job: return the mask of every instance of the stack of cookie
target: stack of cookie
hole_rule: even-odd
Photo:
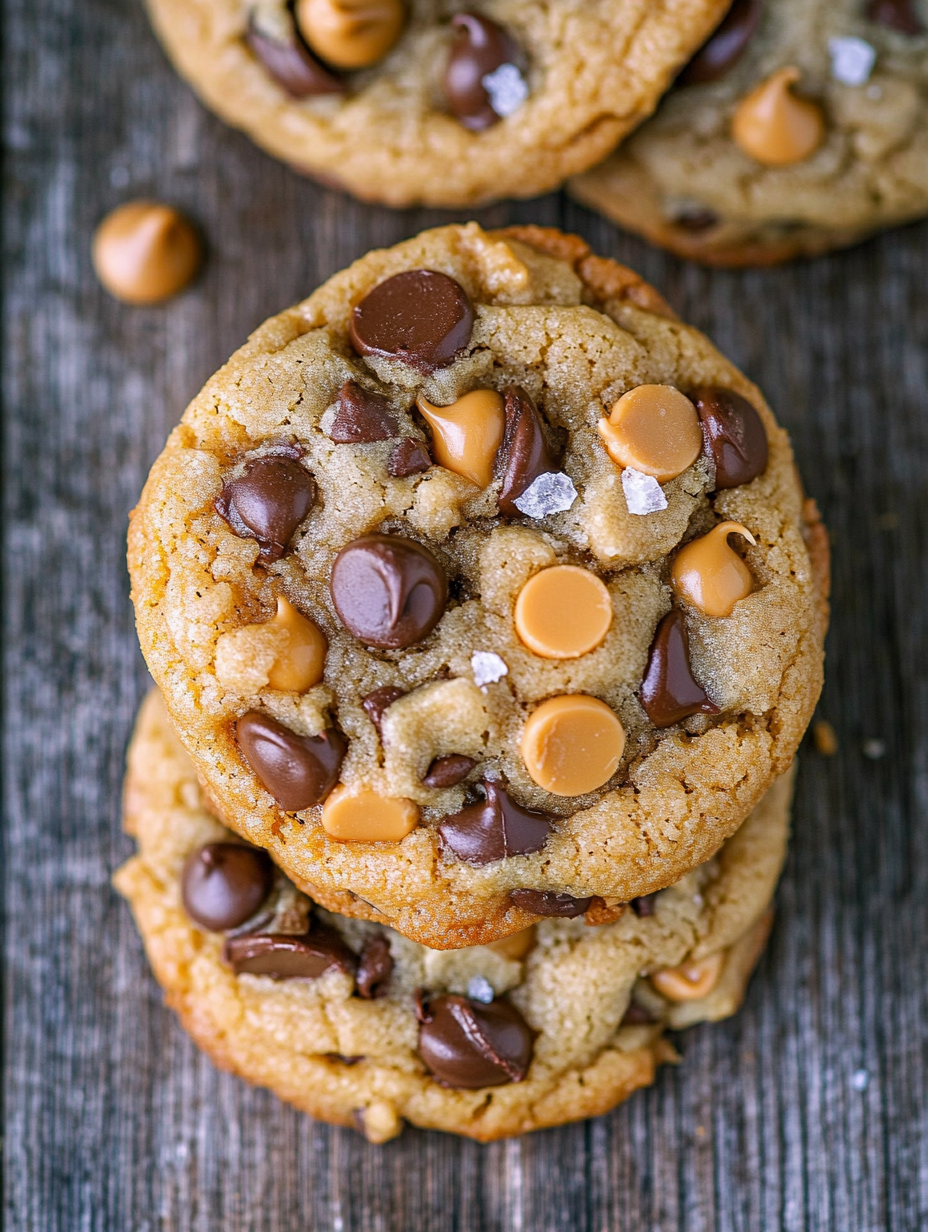
[[[384,1141],[408,1121],[487,1139],[602,1112],[653,1078],[657,1063],[674,1058],[666,1031],[733,1013],[764,940],[787,837],[790,766],[819,694],[826,618],[827,550],[824,532],[800,485],[788,441],[757,389],[630,270],[594,255],[580,238],[533,226],[488,233],[474,224],[443,227],[361,259],[296,306],[267,321],[196,396],[154,467],[131,522],[129,558],[140,643],[160,692],[145,704],[130,753],[125,820],[140,849],[116,878],[134,910],[157,976],[194,1037],[219,1062],[314,1114]]]

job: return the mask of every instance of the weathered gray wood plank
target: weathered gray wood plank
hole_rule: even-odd
[[[390,243],[446,215],[365,208],[296,178],[209,117],[167,67],[134,0],[8,0],[3,79],[5,98],[4,348],[6,757],[4,1059],[4,1226],[16,1232],[291,1232],[296,1227],[337,1232],[517,1232],[911,1232],[928,1227],[928,988],[924,950],[928,926],[928,712],[926,554],[928,535],[928,227],[912,227],[837,257],[771,272],[707,273],[649,249],[559,198],[493,208],[483,220],[559,222],[641,270],[762,384],[794,438],[800,464],[835,533],[835,612],[824,710],[842,739],[836,759],[804,754],[794,841],[772,944],[738,1019],[684,1036],[685,1063],[609,1118],[488,1147],[412,1131],[383,1148],[313,1123],[210,1067],[163,1008],[126,910],[108,887],[109,873],[130,850],[118,827],[121,756],[145,679],[132,628],[123,560],[124,521],[167,431],[198,386],[258,322],[373,245]],[[212,255],[199,286],[168,309],[127,311],[106,298],[92,278],[87,247],[94,224],[112,204],[141,193],[177,201],[201,221]],[[883,758],[865,757],[865,741],[884,741]]]

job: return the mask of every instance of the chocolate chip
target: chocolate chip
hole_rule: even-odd
[[[458,995],[446,995],[429,1002],[425,1008],[419,1032],[419,1053],[433,1076],[442,1086],[473,1089],[523,1081],[531,1062],[535,1034],[515,1007],[509,1001],[498,999],[487,1005]]]
[[[690,394],[699,414],[704,442],[704,451],[715,466],[715,489],[726,489],[749,483],[766,469],[768,458],[768,442],[765,428],[758,412],[750,402],[732,390],[714,386],[701,386]]]
[[[447,816],[438,827],[442,843],[462,860],[475,865],[485,865],[502,858],[536,852],[544,847],[551,830],[550,818],[542,812],[524,809],[513,801],[499,784],[491,780],[484,780],[485,801],[468,806],[457,813]]]
[[[649,1024],[655,1021],[647,1010],[632,1001],[628,1007],[622,1020],[620,1025],[625,1026]]]
[[[185,862],[182,874],[182,899],[188,915],[197,923],[212,932],[235,928],[252,917],[270,893],[274,878],[273,863],[265,851],[240,843],[214,841],[190,853]]]
[[[276,37],[258,27],[256,16],[252,11],[246,33],[246,43],[276,82],[293,97],[301,98],[319,95],[341,93],[345,91],[344,83],[324,68],[311,54],[301,41],[289,12],[286,19],[288,28],[286,38]]]
[[[353,309],[350,325],[351,342],[359,353],[401,360],[425,374],[451,363],[469,342],[474,322],[474,312],[466,292],[455,280],[440,272],[420,269],[399,273],[379,284]]]
[[[514,889],[509,896],[511,901],[517,906],[540,916],[563,918],[575,918],[585,913],[593,902],[593,896],[582,898],[576,898],[568,894],[528,889]]]
[[[914,0],[872,0],[867,9],[867,19],[907,35],[915,35],[925,32],[925,27],[914,8]]]
[[[264,786],[284,810],[294,812],[309,808],[323,801],[336,784],[341,764],[347,750],[347,744],[340,732],[331,727],[315,737],[301,736],[259,711],[249,711],[236,722],[236,736],[246,760]]]
[[[431,552],[415,541],[398,536],[371,534],[349,543],[337,556],[331,571],[330,590],[337,612],[346,628],[364,644],[385,649],[405,648],[425,638],[436,626],[444,612],[448,596],[447,578],[443,569]]]
[[[557,467],[550,451],[539,414],[528,394],[518,386],[510,385],[503,390],[505,422],[504,434],[494,462],[494,475],[502,481],[497,503],[502,512],[512,515],[520,513],[514,502],[527,490],[539,475],[556,471]]]
[[[690,666],[688,638],[684,614],[678,609],[672,609],[660,623],[650,649],[647,666],[640,692],[642,704],[652,724],[659,728],[667,727],[694,713],[719,714],[719,709],[709,698],[694,678]]]
[[[639,896],[631,900],[630,904],[635,914],[640,918],[646,918],[654,915],[657,892],[643,896]]]
[[[393,477],[401,478],[426,471],[431,467],[432,463],[428,453],[423,443],[415,438],[404,438],[394,448],[390,456],[387,468],[389,474]]]
[[[444,90],[450,111],[469,131],[482,131],[497,123],[501,117],[493,108],[490,96],[483,83],[485,77],[507,63],[515,63],[519,58],[518,47],[507,31],[487,18],[474,13],[465,12],[456,15],[451,23],[456,33],[445,72]]]
[[[720,217],[708,208],[692,207],[681,211],[673,218],[673,225],[691,234],[698,234],[710,230],[718,224]]]
[[[273,562],[282,556],[294,532],[310,510],[316,495],[316,485],[311,475],[293,458],[272,455],[257,459],[249,463],[241,477],[226,482],[214,505],[218,513],[240,537],[256,539],[260,546],[259,559],[263,562]]]
[[[404,690],[393,686],[384,686],[365,696],[361,701],[362,706],[380,736],[381,732],[381,725],[385,713],[394,702],[404,695]]]
[[[425,786],[434,789],[441,789],[450,787],[455,785],[465,778],[477,763],[476,759],[460,754],[452,754],[434,759],[422,781]]]
[[[386,938],[378,935],[370,938],[364,943],[361,953],[356,978],[357,991],[362,998],[373,999],[385,995],[394,964],[389,944]]]
[[[735,0],[725,18],[680,74],[678,81],[680,85],[692,85],[713,82],[725,75],[741,57],[758,26],[762,13],[762,0]]]
[[[378,394],[365,389],[354,380],[346,380],[338,393],[338,409],[328,434],[332,442],[350,444],[367,443],[389,439],[397,434],[398,426],[385,398]]]
[[[233,970],[236,975],[245,974],[265,975],[277,980],[299,979],[315,979],[333,969],[352,974],[358,961],[336,932],[323,926],[317,926],[303,936],[264,934],[251,934],[227,939],[223,949],[223,959]]]

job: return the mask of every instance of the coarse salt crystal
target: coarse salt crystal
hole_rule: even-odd
[[[656,479],[632,468],[625,468],[622,472],[622,484],[628,510],[633,515],[645,515],[666,509],[668,505],[666,497]]]
[[[508,674],[508,667],[501,657],[493,652],[473,652],[471,662],[475,683],[480,686],[495,682]]]
[[[830,39],[828,44],[831,61],[831,74],[834,79],[848,86],[862,86],[868,81],[877,57],[876,49],[863,39],[852,36]]]
[[[865,1069],[858,1069],[852,1076],[851,1082],[854,1089],[858,1091],[862,1091],[866,1090],[869,1084],[870,1077],[869,1072]]]
[[[494,999],[495,994],[492,986],[488,980],[482,975],[478,975],[471,978],[467,986],[467,995],[472,999],[487,1004],[491,1003]]]
[[[481,83],[488,94],[491,107],[498,116],[504,118],[514,113],[528,98],[529,88],[524,78],[516,65],[511,63],[504,63],[492,72],[482,76]]]
[[[550,514],[569,510],[579,494],[571,480],[564,472],[540,474],[524,493],[513,502],[522,513],[531,518],[541,518]]]

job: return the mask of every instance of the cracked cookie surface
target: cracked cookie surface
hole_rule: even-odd
[[[225,822],[260,847],[307,893],[332,910],[385,923],[435,949],[484,943],[520,930],[544,914],[617,913],[621,904],[669,885],[713,854],[790,764],[821,688],[828,544],[811,502],[804,502],[787,440],[755,387],[632,272],[597,257],[577,238],[533,227],[488,234],[472,224],[442,228],[361,259],[298,306],[266,322],[193,401],[154,468],[131,522],[129,559],[141,646],[182,741]],[[621,470],[606,447],[602,416],[634,391],[673,387],[718,415],[741,398],[769,452],[762,471],[748,482],[734,472],[722,483],[724,454],[706,448],[675,478],[654,484],[665,508],[632,514]],[[423,268],[454,283],[472,306],[472,331],[445,365],[424,372],[409,359],[357,353],[379,336],[374,291]],[[398,440],[434,457],[438,438],[416,407],[453,408],[478,389],[491,420],[514,387],[539,449],[519,452],[517,432],[496,446],[504,464],[484,488],[461,474],[458,455],[400,478],[390,472]],[[526,585],[566,566],[592,583],[582,592],[612,607],[594,648],[564,659],[537,653],[518,634]],[[750,587],[726,616],[708,616],[676,589],[674,563],[724,523],[740,525],[755,542],[732,538],[725,550]],[[283,688],[276,674],[291,636],[275,616],[283,601],[322,635],[326,649],[322,679],[303,689]],[[500,513],[502,492],[516,470],[524,487],[530,455],[544,485],[574,494],[545,516]],[[589,738],[600,752],[569,758],[567,790],[548,749]],[[378,599],[412,579],[412,608],[392,625]],[[273,476],[277,530],[253,504],[261,467]],[[468,314],[456,290],[431,279],[452,331]],[[347,551],[352,570],[344,590],[333,582]],[[405,332],[420,358],[436,339]],[[683,661],[689,694],[674,675]]]
[[[279,873],[265,905],[243,929],[233,930],[240,942],[275,934],[317,936],[344,960],[315,978],[273,979],[267,975],[235,974],[224,958],[224,936],[198,925],[184,909],[185,870],[198,850],[233,838],[209,810],[192,764],[174,734],[160,698],[154,690],[143,704],[128,756],[123,819],[139,850],[115,875],[115,884],[131,905],[156,976],[187,1030],[215,1062],[325,1121],[358,1127],[375,1143],[400,1133],[404,1121],[487,1140],[603,1113],[653,1079],[658,1064],[677,1059],[664,1031],[727,1017],[737,1009],[770,927],[770,901],[786,851],[791,776],[781,779],[715,857],[651,899],[635,904],[616,922],[590,928],[581,920],[549,920],[506,942],[449,952],[432,951],[383,927],[317,909]],[[442,1086],[424,1061],[416,1006],[425,997],[501,1005],[531,1033],[531,1062],[522,1079],[471,1090]],[[379,986],[375,992],[348,954],[372,953],[379,944]]]

